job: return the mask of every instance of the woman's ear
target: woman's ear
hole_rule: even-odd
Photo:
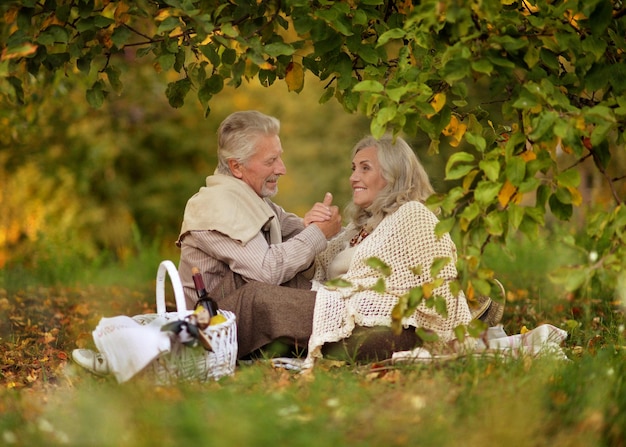
[[[244,176],[241,170],[242,166],[240,162],[238,160],[234,159],[229,159],[228,162],[229,169],[234,177],[240,179]]]

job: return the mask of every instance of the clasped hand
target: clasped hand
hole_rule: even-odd
[[[323,202],[316,202],[313,206],[305,215],[303,220],[306,228],[311,224],[318,226],[328,240],[329,239],[336,235],[341,229],[341,216],[337,206],[332,205],[333,196],[329,191],[325,195]]]

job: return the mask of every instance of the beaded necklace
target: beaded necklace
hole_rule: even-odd
[[[369,234],[369,232],[364,228],[362,228],[359,233],[352,238],[350,242],[350,246],[353,247],[358,244],[366,238]]]

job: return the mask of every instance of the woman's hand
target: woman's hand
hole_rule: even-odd
[[[311,224],[316,224],[328,239],[329,239],[337,234],[341,229],[341,216],[338,207],[332,205],[333,195],[329,192],[327,192],[322,203],[318,202],[314,204],[312,208],[305,214],[304,221],[305,228]]]

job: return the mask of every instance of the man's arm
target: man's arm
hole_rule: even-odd
[[[212,231],[192,231],[192,236],[195,240],[197,248],[228,265],[231,270],[250,280],[255,280],[271,284],[280,284],[291,279],[299,272],[308,268],[312,263],[316,255],[325,249],[327,242],[323,233],[316,225],[311,225],[288,240],[279,244],[269,245],[261,233],[244,246],[240,243],[218,232]]]

